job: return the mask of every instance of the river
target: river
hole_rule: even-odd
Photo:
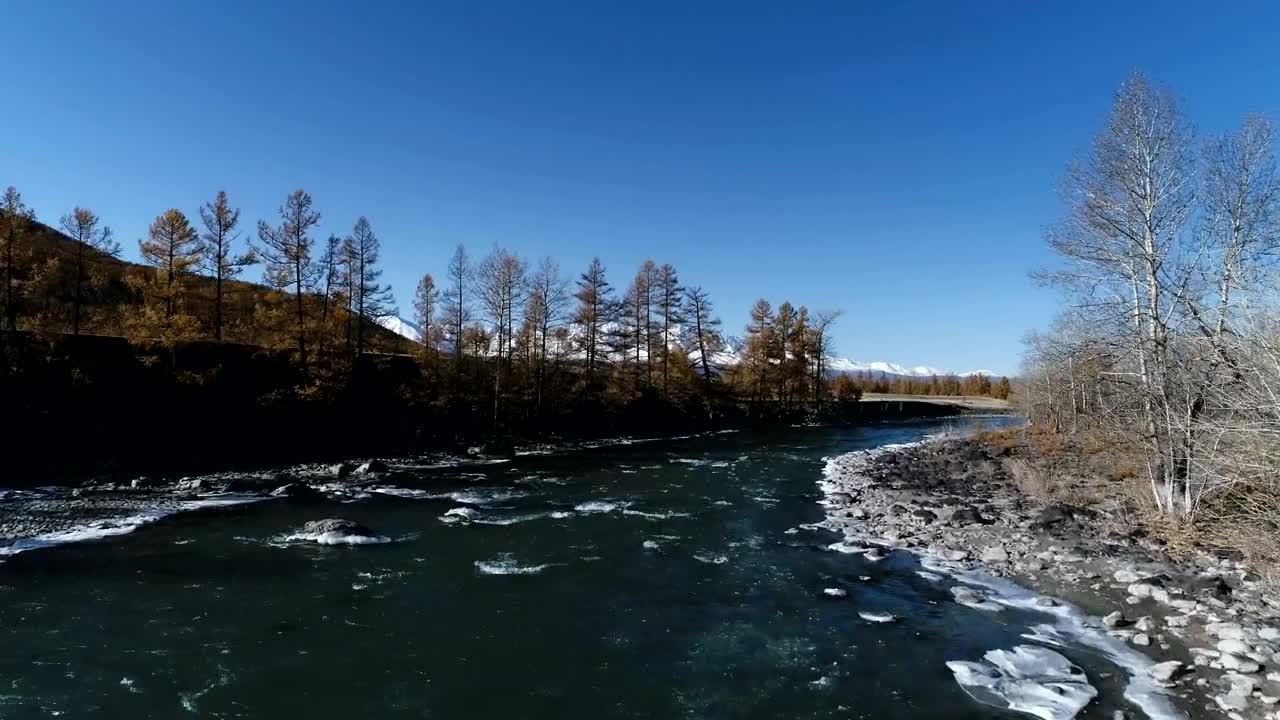
[[[799,428],[766,434],[746,432],[520,457],[515,462],[421,471],[411,480],[317,505],[275,501],[175,517],[120,537],[26,552],[0,565],[0,717],[213,718],[965,718],[1024,717],[978,704],[957,685],[944,662],[1019,644],[1032,619],[1018,612],[991,614],[954,604],[944,586],[920,576],[914,556],[900,551],[877,563],[822,549],[834,539],[825,533],[791,529],[823,518],[818,485],[825,456],[902,442],[973,422],[957,420],[863,428]],[[391,538],[387,544],[333,547],[285,539],[304,522],[326,517],[349,517]],[[1080,717],[1110,718],[1120,701],[1121,673],[1085,649],[1061,651],[1087,670],[1102,694]],[[476,522],[451,524],[440,520],[447,510],[474,507]],[[894,624],[867,623],[858,612],[888,611],[902,619]],[[848,597],[827,597],[825,588],[845,588]]]

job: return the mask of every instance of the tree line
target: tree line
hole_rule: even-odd
[[[615,288],[598,258],[571,277],[551,257],[534,262],[497,245],[479,258],[459,244],[443,272],[424,272],[413,293],[412,308],[420,336],[408,342],[392,336],[378,322],[394,313],[394,297],[382,278],[379,238],[368,218],[358,218],[345,236],[317,234],[321,216],[307,191],[289,193],[273,220],[260,220],[250,234],[226,192],[219,192],[192,217],[177,208],[158,214],[137,246],[146,267],[125,263],[111,229],[93,211],[77,206],[58,225],[69,241],[49,238],[15,188],[8,188],[0,205],[0,252],[6,337],[95,334],[122,335],[139,346],[175,351],[192,342],[241,343],[287,353],[306,379],[304,391],[314,396],[348,389],[362,366],[386,357],[412,355],[417,376],[395,389],[405,402],[433,417],[464,417],[503,430],[587,410],[709,417],[729,413],[769,416],[820,413],[834,396],[827,360],[834,349],[831,331],[840,314],[783,303],[775,311],[765,299],[753,306],[741,348],[725,335],[709,293],[698,285],[685,285],[673,265],[646,260],[626,283]],[[252,266],[262,266],[261,285],[244,282],[241,275]],[[858,399],[842,391],[840,402]]]
[[[1110,113],[1088,152],[1069,165],[1062,182],[1063,218],[1047,231],[1048,244],[1062,262],[1037,276],[1063,291],[1064,307],[1051,329],[1027,337],[1021,399],[1034,425],[1048,432],[1094,434],[1131,450],[1138,459],[1147,498],[1156,513],[1188,522],[1207,516],[1228,521],[1215,526],[1261,531],[1250,536],[1275,549],[1280,488],[1280,312],[1276,270],[1280,251],[1280,178],[1276,172],[1274,123],[1265,117],[1250,114],[1237,128],[1201,140],[1173,90],[1134,73],[1117,90]]]
[[[993,382],[991,377],[981,373],[977,373],[961,376],[950,375],[921,377],[897,375],[862,370],[846,374],[847,380],[836,379],[837,392],[842,385],[846,384],[861,394],[871,393],[912,395],[989,397],[1002,400],[1008,399],[1011,392],[1009,377],[1001,376]]]

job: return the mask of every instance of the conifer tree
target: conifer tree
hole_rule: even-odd
[[[35,218],[34,211],[25,205],[19,192],[11,185],[6,190],[0,203],[0,260],[3,268],[4,292],[4,317],[8,333],[16,333],[21,293],[20,288],[21,278],[30,263],[30,231]]]
[[[672,331],[683,322],[681,295],[681,289],[676,271],[670,264],[665,264],[658,268],[655,284],[657,293],[658,311],[662,326],[660,347],[663,382],[663,394],[670,397],[671,348],[674,341]]]
[[[585,379],[583,395],[588,400],[592,397],[597,369],[601,362],[601,353],[604,335],[616,315],[616,305],[612,295],[612,288],[605,276],[605,268],[598,258],[593,258],[587,269],[578,279],[576,292],[574,296],[579,304],[573,319],[580,329],[579,344],[585,359]]]
[[[138,241],[141,258],[152,267],[147,275],[131,278],[131,284],[143,295],[142,311],[130,319],[130,331],[136,338],[149,340],[157,339],[172,351],[178,344],[195,338],[198,331],[198,322],[183,310],[185,280],[196,268],[201,260],[201,239],[183,212],[170,208],[157,217],[150,226],[147,238]]]
[[[684,314],[688,319],[690,336],[689,341],[701,370],[704,400],[709,400],[713,376],[709,357],[720,348],[721,340],[719,333],[720,319],[715,317],[712,303],[707,292],[697,286],[684,289],[685,307]]]
[[[181,279],[195,269],[201,258],[200,238],[190,224],[186,216],[180,210],[170,208],[156,218],[150,226],[147,238],[139,241],[139,251],[143,260],[156,268],[160,286],[153,291],[163,302],[165,316],[171,319],[180,300]]]
[[[433,329],[439,304],[439,291],[431,274],[427,273],[422,276],[416,288],[414,302],[415,320],[420,329],[420,340],[424,357],[429,360],[434,359],[434,342]]]
[[[102,224],[98,216],[88,209],[77,207],[60,219],[60,227],[74,242],[73,247],[57,260],[58,265],[70,267],[72,287],[72,335],[78,335],[81,329],[82,307],[87,292],[105,285],[107,281],[103,268],[103,260],[119,256],[121,248],[114,240],[111,228]]]
[[[352,273],[352,284],[350,289],[356,324],[356,355],[361,356],[365,350],[366,338],[366,326],[370,323],[376,324],[379,319],[388,314],[393,300],[391,289],[381,283],[382,270],[378,266],[380,251],[380,242],[367,219],[362,216],[357,221],[352,232],[344,242],[351,259]]]
[[[279,210],[280,224],[274,227],[261,220],[258,224],[259,253],[265,265],[264,280],[267,285],[280,291],[292,293],[294,305],[294,337],[302,365],[307,366],[307,352],[306,339],[308,327],[305,296],[314,289],[318,273],[312,253],[313,240],[309,234],[320,221],[320,213],[314,210],[311,195],[300,189],[290,194]]]
[[[348,270],[349,260],[346,256],[343,240],[331,233],[325,241],[319,264],[319,271],[321,278],[319,292],[321,303],[320,328],[320,340],[322,353],[331,334],[336,335],[333,328],[341,321],[345,331],[348,352],[350,348],[350,329],[351,323],[349,315],[338,310],[348,305],[349,274]]]
[[[757,301],[750,312],[750,322],[746,329],[747,337],[745,350],[747,357],[747,363],[753,386],[753,397],[757,402],[767,399],[767,380],[769,361],[773,354],[775,331],[775,317],[770,303],[762,298]]]
[[[472,270],[465,246],[458,244],[448,266],[448,284],[443,296],[445,318],[444,322],[452,339],[455,369],[460,379],[462,371],[462,360],[467,343],[464,337],[466,326],[471,320],[470,301]]]
[[[203,268],[214,280],[215,287],[213,329],[215,340],[222,342],[224,329],[224,306],[225,284],[238,276],[245,267],[256,262],[252,251],[235,255],[234,246],[240,239],[239,227],[240,209],[231,207],[226,191],[219,191],[213,200],[200,208],[200,217],[205,230],[201,238],[203,245],[201,256]]]

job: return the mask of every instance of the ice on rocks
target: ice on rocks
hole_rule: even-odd
[[[1059,653],[1038,646],[1020,645],[1010,650],[997,649],[985,653],[984,662],[948,661],[947,665],[963,689],[977,701],[995,707],[1006,708],[1049,720],[1071,720],[1097,695],[1097,690],[1090,684],[1084,672]]]

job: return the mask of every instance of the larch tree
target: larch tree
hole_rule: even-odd
[[[224,316],[226,284],[240,275],[243,269],[256,261],[252,252],[237,253],[234,246],[241,240],[239,229],[240,209],[231,207],[226,191],[219,191],[213,200],[200,207],[200,216],[204,231],[201,237],[203,245],[201,256],[204,271],[214,279],[214,296],[213,331],[214,339],[219,342],[223,341],[225,323]]]
[[[350,273],[347,271],[350,259],[346,256],[344,242],[336,235],[330,234],[325,241],[319,262],[320,285],[318,289],[321,303],[320,324],[320,340],[322,353],[331,335],[336,337],[335,326],[340,322],[346,330],[347,349],[350,350],[350,331],[351,321],[348,313],[342,311],[348,309],[349,285]]]
[[[380,242],[367,219],[361,216],[344,242],[352,262],[352,284],[350,289],[356,325],[356,353],[358,357],[365,351],[367,325],[377,323],[379,319],[387,315],[394,301],[389,287],[381,283],[382,270],[378,266],[380,251]]]
[[[826,382],[827,370],[827,360],[834,352],[831,330],[835,323],[844,312],[838,310],[832,311],[818,311],[811,325],[813,364],[813,374],[812,378],[813,398],[815,409],[820,411]]]
[[[604,266],[598,258],[593,258],[587,269],[579,277],[574,297],[578,303],[573,320],[578,325],[580,332],[578,340],[579,348],[584,353],[585,371],[583,397],[589,401],[594,391],[597,370],[601,366],[605,335],[616,314],[616,303],[613,298],[611,286],[606,277]]]
[[[467,346],[465,330],[472,319],[471,310],[471,286],[473,271],[465,246],[459,244],[451,258],[447,272],[448,284],[443,293],[444,324],[450,337],[453,351],[456,375],[460,379],[462,374],[463,358]]]
[[[673,337],[673,331],[683,323],[681,288],[675,268],[669,264],[664,264],[658,268],[654,284],[657,298],[658,314],[661,320],[661,333],[659,345],[663,384],[663,395],[670,397],[671,353],[673,344],[677,344],[677,339]]]
[[[70,268],[72,305],[72,335],[79,335],[82,323],[82,308],[88,292],[106,285],[107,279],[103,265],[104,259],[119,257],[121,246],[114,241],[111,229],[103,224],[100,218],[89,209],[77,207],[60,219],[60,228],[74,241],[72,248],[64,253],[58,260],[59,264],[64,264]]]
[[[535,400],[538,413],[542,412],[546,385],[549,347],[555,330],[563,319],[568,299],[568,281],[562,277],[558,264],[548,256],[542,260],[530,281],[529,296],[526,306],[526,317],[533,331],[533,349],[535,368]]]
[[[778,365],[776,376],[777,389],[776,394],[780,406],[785,409],[788,405],[790,380],[790,353],[792,337],[795,330],[796,320],[796,312],[790,301],[784,301],[777,309],[775,316],[775,330],[774,347],[769,350],[769,362],[776,360]]]
[[[159,340],[162,345],[176,352],[177,344],[196,338],[199,324],[194,317],[184,311],[184,288],[186,280],[198,266],[201,260],[201,240],[183,212],[171,208],[157,217],[150,226],[147,237],[139,241],[139,251],[143,261],[152,266],[151,272],[132,283],[141,292],[143,299],[142,311],[131,320],[133,336],[145,340]]]
[[[0,262],[3,267],[4,295],[4,316],[7,332],[16,333],[22,294],[21,285],[24,275],[28,272],[31,255],[30,240],[32,224],[35,219],[34,211],[26,206],[20,193],[11,185],[6,190],[0,202]]]
[[[314,210],[311,195],[300,189],[290,194],[279,210],[280,222],[275,227],[262,220],[258,224],[258,246],[256,250],[265,265],[264,280],[268,286],[293,295],[294,309],[294,338],[302,365],[307,366],[307,343],[308,325],[306,295],[313,291],[319,272],[312,254],[313,240],[310,233],[320,220],[320,213]]]
[[[172,207],[157,217],[150,226],[147,238],[139,241],[139,252],[144,261],[154,266],[156,270],[156,281],[150,291],[153,297],[162,301],[165,317],[172,319],[181,301],[182,280],[196,268],[201,259],[200,238],[184,213]]]
[[[420,341],[424,358],[429,361],[434,359],[435,350],[433,330],[440,302],[440,294],[432,275],[428,273],[423,275],[416,287],[414,299],[415,320],[420,330]]]
[[[685,314],[688,325],[689,341],[701,370],[704,400],[709,400],[711,387],[714,379],[709,357],[720,348],[722,341],[719,333],[720,319],[714,316],[714,309],[708,293],[700,287],[685,288],[684,294]]]
[[[746,363],[753,389],[753,399],[759,403],[767,399],[767,382],[770,359],[774,356],[775,334],[775,317],[772,307],[768,301],[762,298],[757,301],[750,311],[750,322],[746,328],[746,344],[744,349],[746,356]]]

